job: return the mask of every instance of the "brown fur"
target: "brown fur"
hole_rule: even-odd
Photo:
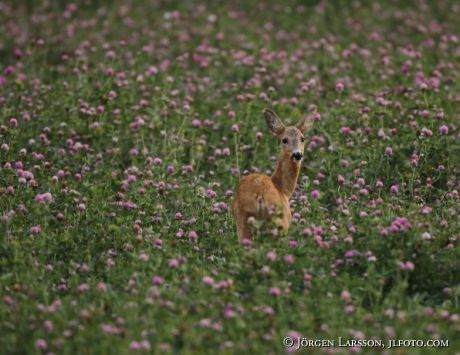
[[[269,217],[269,209],[273,206],[277,206],[282,213],[282,218],[272,218],[280,230],[286,232],[290,225],[292,217],[289,202],[295,188],[299,174],[301,161],[296,162],[291,159],[293,151],[304,153],[304,143],[300,140],[306,132],[312,127],[316,110],[315,106],[304,116],[300,120],[295,126],[285,127],[273,111],[266,109],[264,111],[268,127],[274,132],[281,141],[285,138],[289,139],[287,144],[282,143],[280,156],[274,174],[270,177],[266,175],[258,174],[253,174],[242,178],[240,182],[236,193],[233,200],[233,215],[236,221],[238,240],[240,243],[245,239],[251,239],[252,235],[251,230],[247,224],[248,218],[253,217],[257,220],[266,221]]]

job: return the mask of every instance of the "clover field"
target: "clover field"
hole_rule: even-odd
[[[262,1],[76,1],[0,2],[0,354],[330,354],[460,354],[460,196],[460,122],[460,5],[454,1]],[[314,103],[318,108],[315,124],[306,137],[306,148],[296,191],[290,201],[294,220],[286,236],[255,224],[256,237],[239,245],[230,206],[240,177],[254,172],[273,174],[281,147],[266,126],[262,110],[271,107],[287,124],[296,122]],[[335,341],[335,346],[285,347],[284,338]],[[389,349],[389,341],[414,339],[448,346],[404,346]],[[338,340],[380,340],[388,346],[337,346]]]

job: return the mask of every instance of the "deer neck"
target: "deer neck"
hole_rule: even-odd
[[[297,182],[300,170],[300,163],[296,163],[288,156],[281,153],[280,157],[278,161],[276,169],[274,173],[271,177],[271,179],[275,185],[279,188],[288,199],[290,199],[295,189]]]

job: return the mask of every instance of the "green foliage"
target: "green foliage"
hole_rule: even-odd
[[[409,354],[453,353],[460,350],[458,300],[460,292],[459,247],[459,140],[457,134],[459,58],[457,5],[448,1],[429,2],[287,2],[283,3],[134,1],[130,3],[87,1],[80,5],[31,1],[27,6],[0,4],[0,23],[6,24],[0,36],[0,277],[0,354],[129,354],[133,353],[198,354],[296,353],[297,343],[289,349],[282,344],[285,336],[335,341],[334,353],[391,353],[389,340],[449,341],[449,347],[400,347],[394,353]],[[286,236],[255,221],[255,238],[243,246],[238,244],[230,205],[241,176],[256,172],[273,174],[280,147],[265,125],[262,109],[270,106],[287,124],[294,122],[314,103],[320,115],[308,135],[298,186],[290,202],[294,220]],[[349,339],[379,339],[388,349],[338,347],[339,336],[344,344]],[[329,348],[315,346],[298,353],[328,353]]]

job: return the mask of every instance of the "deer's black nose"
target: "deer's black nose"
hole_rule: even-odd
[[[303,158],[303,154],[299,152],[295,152],[297,153],[293,153],[291,157],[291,159],[295,161],[299,161]]]

